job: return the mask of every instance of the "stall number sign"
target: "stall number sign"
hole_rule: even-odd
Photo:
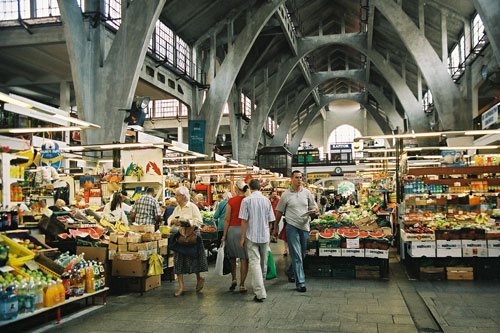
[[[481,115],[482,123],[482,129],[485,129],[498,122],[498,108],[499,104],[497,104]]]
[[[331,150],[344,149],[351,149],[352,147],[352,145],[350,144],[333,144],[330,146]]]
[[[346,239],[347,243],[347,248],[352,249],[358,249],[359,247],[359,238],[353,239],[348,239],[350,238]]]

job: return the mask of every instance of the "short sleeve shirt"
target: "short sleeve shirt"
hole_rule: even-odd
[[[277,211],[284,213],[285,218],[287,223],[299,229],[308,231],[310,230],[309,223],[309,216],[302,217],[308,210],[318,207],[317,206],[311,193],[308,189],[302,187],[300,191],[297,192],[290,188],[282,195],[277,207]]]
[[[259,191],[255,191],[249,196],[243,199],[240,207],[239,218],[248,221],[248,224],[245,236],[252,242],[257,243],[266,243],[270,241],[269,223],[275,220],[271,204],[268,198],[264,197]]]
[[[136,213],[135,222],[139,224],[144,224],[148,225],[155,224],[155,217],[162,215],[159,203],[156,199],[149,195],[143,195],[135,202],[131,210],[132,212]]]

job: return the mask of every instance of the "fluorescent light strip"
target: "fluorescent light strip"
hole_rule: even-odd
[[[143,147],[151,147],[154,145],[151,143],[124,143],[122,144],[108,144],[96,146],[102,149],[106,149],[125,148],[133,148],[138,147],[136,148]]]
[[[114,161],[111,159],[101,159],[103,160],[98,160],[100,164],[101,163],[111,163]]]
[[[0,101],[4,101],[4,102],[8,103],[22,107],[32,109],[33,107],[31,104],[21,101],[10,96],[0,92]]]
[[[468,150],[487,149],[498,149],[498,146],[464,146],[462,147],[439,147],[439,150],[445,151],[452,150]]]
[[[389,156],[391,157],[370,157],[358,158],[355,159],[359,160],[373,160],[371,161],[376,160],[374,161],[379,160],[396,160],[396,157]]]
[[[53,117],[56,118],[67,121],[68,122],[80,125],[91,128],[97,129],[101,128],[101,126],[84,121],[77,118],[72,117],[58,114],[54,114]]]
[[[241,167],[239,168],[231,168],[213,169],[199,169],[194,171],[198,173],[204,173],[202,172],[209,173],[214,172],[223,173],[229,171],[246,170],[246,168]]]
[[[54,132],[75,131],[80,131],[82,127],[41,127],[39,128],[24,128],[4,129],[0,129],[0,133],[5,133],[20,134],[28,133],[49,132]]]
[[[67,158],[65,159],[69,161],[82,162],[86,162],[85,160],[78,158]]]
[[[169,164],[165,164],[163,165],[167,168],[177,168],[181,166],[182,165]]]
[[[496,129],[498,130],[481,130],[465,131],[464,135],[481,135],[496,134],[500,134],[500,129]]]
[[[169,160],[167,161],[174,160],[178,160],[195,159],[199,157],[196,156],[180,156],[176,157],[164,157],[163,160]]]
[[[375,139],[399,139],[410,138],[431,137],[437,137],[442,135],[444,133],[438,132],[428,132],[424,133],[415,133],[401,134],[389,135],[373,136],[370,138]]]
[[[85,149],[85,146],[66,146],[64,147],[60,147],[59,150],[66,151],[81,151]]]
[[[224,166],[225,164],[226,163],[222,163],[218,162],[220,163],[199,163],[189,164],[190,167],[198,167],[215,166]]]
[[[172,170],[173,173],[188,173],[191,171],[189,170]]]
[[[430,161],[426,162],[418,162],[409,164],[410,167],[415,166],[432,165],[439,165],[442,163],[440,162],[433,162]]]

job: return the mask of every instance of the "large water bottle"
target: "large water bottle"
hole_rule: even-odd
[[[25,299],[24,304],[26,313],[27,312],[34,312],[36,307],[36,293],[35,289],[36,287],[32,276],[27,287]]]
[[[5,304],[5,319],[7,320],[16,318],[18,314],[18,295],[14,293],[14,288],[13,284],[6,289],[7,296]]]
[[[38,277],[35,286],[35,307],[37,310],[43,308],[44,306],[44,296],[43,285],[40,280]]]
[[[25,311],[25,302],[27,290],[27,284],[23,282],[18,286],[18,313],[24,313]]]
[[[4,286],[0,284],[0,320],[5,320],[6,318],[6,308],[7,294],[5,290],[4,291]]]

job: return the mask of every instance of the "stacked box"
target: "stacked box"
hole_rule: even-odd
[[[148,232],[154,230],[154,226],[142,225],[140,226],[132,226],[133,231],[126,233],[111,233],[109,239],[108,255],[111,260],[148,260],[150,255],[154,252],[167,252],[168,239],[162,240],[162,236],[160,233]]]
[[[426,257],[430,258],[432,257],[436,257],[436,242],[434,241],[413,241],[408,244],[408,254],[412,257],[416,258],[421,257]]]
[[[486,240],[465,240],[465,238],[462,242],[463,257],[487,257],[488,255],[488,249],[487,247]]]
[[[488,239],[487,243],[488,249],[488,257],[500,257],[500,240],[492,239]]]
[[[462,255],[462,241],[460,240],[436,240],[436,256],[439,257],[461,257]]]
[[[447,279],[450,280],[474,280],[473,269],[472,267],[448,267],[446,268],[447,274]]]

